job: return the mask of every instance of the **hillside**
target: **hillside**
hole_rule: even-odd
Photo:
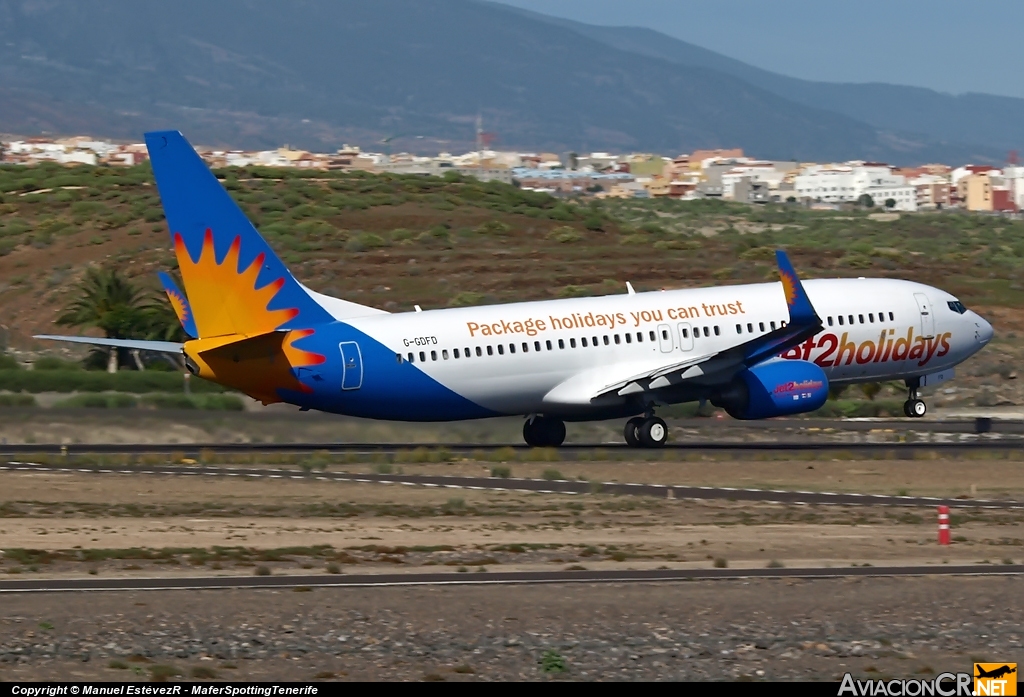
[[[457,150],[471,146],[478,113],[506,147],[551,150],[648,150],[674,154],[704,147],[737,146],[767,158],[817,160],[867,158],[908,164],[937,159],[959,160],[979,153],[922,138],[888,133],[857,119],[787,99],[718,69],[686,65],[625,50],[501,6],[467,0],[305,0],[283,4],[242,0],[180,0],[172,13],[156,0],[113,3],[104,0],[0,1],[0,132],[81,132],[135,139],[146,129],[181,128],[194,142],[235,147],[271,147],[286,143],[330,151],[345,141],[369,144],[385,137],[423,135],[420,148]]]
[[[840,114],[910,140],[933,139],[946,145],[952,152],[963,153],[958,160],[982,162],[998,156],[993,162],[1002,162],[1007,150],[1020,148],[1024,142],[1024,99],[982,94],[951,95],[923,88],[877,83],[832,83],[803,80],[770,72],[647,28],[595,26],[534,13],[525,13],[533,18],[563,27],[617,49],[668,61],[679,65],[709,69],[724,73],[799,104]]]
[[[567,201],[501,184],[449,176],[444,179],[417,176],[323,173],[252,168],[219,172],[229,190],[300,280],[316,289],[389,310],[410,310],[414,304],[430,307],[621,292],[627,279],[640,290],[775,279],[771,249],[787,247],[805,277],[892,275],[944,286],[972,306],[1024,309],[1024,291],[1019,282],[1024,265],[1024,222],[967,214],[916,214],[889,221],[873,219],[863,212],[815,212],[783,205],[760,208],[717,201]],[[45,166],[33,168],[0,166],[0,322],[10,328],[16,344],[25,345],[29,334],[54,330],[52,322],[88,263],[118,265],[156,287],[154,270],[175,266],[149,166],[126,168]]]

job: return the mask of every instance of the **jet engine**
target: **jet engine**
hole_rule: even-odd
[[[710,400],[714,405],[723,408],[734,418],[744,420],[754,420],[807,412],[820,408],[827,401],[829,385],[827,377],[820,367],[808,361],[776,359],[744,370],[736,374],[728,386],[711,395]]]

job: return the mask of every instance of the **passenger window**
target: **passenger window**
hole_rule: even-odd
[[[410,352],[407,356],[409,362],[412,363],[414,362],[414,354]]]
[[[770,323],[770,327],[773,332],[776,328],[776,323],[773,321],[771,321]]]
[[[492,346],[488,345],[486,348],[487,354],[488,356],[492,356],[494,355]]]
[[[509,350],[510,354],[514,354],[515,352],[515,344],[509,344]]]
[[[894,314],[891,312],[888,313],[889,319],[890,321],[894,321]]]
[[[499,355],[504,355],[504,346],[500,344],[498,345],[497,346],[497,350]]]
[[[869,323],[874,323],[874,314],[872,313],[868,313]]]
[[[431,359],[432,361],[436,361],[437,359],[437,354],[436,350],[432,350],[431,353]]]
[[[558,345],[559,349],[564,349],[565,347],[564,341],[563,339],[559,339],[558,341]]]
[[[608,346],[610,342],[608,334],[603,336],[603,341],[604,345]]]
[[[720,327],[717,325],[715,325],[713,329],[714,329],[714,333],[716,336],[720,336]]]
[[[682,337],[685,339],[689,338],[689,330],[686,328],[682,328],[681,331]]]
[[[641,331],[636,333],[637,341],[638,343],[642,343],[643,339],[643,335]]]
[[[737,324],[736,327],[736,333],[738,334],[742,334],[742,326],[741,324]]]
[[[479,357],[482,356],[482,352],[481,347],[480,348],[479,346],[475,348],[476,355]]]
[[[570,338],[569,344],[570,342],[570,348],[576,348],[576,339],[574,338]]]
[[[745,326],[747,326],[747,331],[748,333],[752,333],[754,332],[752,323],[749,323]]]
[[[547,340],[546,343],[546,349],[550,351],[553,348],[552,343],[550,340]]]
[[[661,332],[663,341],[664,340],[668,340],[668,334],[667,330],[662,330]]]
[[[464,349],[464,354],[466,358],[470,357],[471,355],[470,349],[468,347]]]
[[[420,362],[424,362],[426,361],[426,357],[425,352],[420,351],[422,352],[419,352],[419,358]]]
[[[444,349],[446,350],[442,350],[442,357],[444,360],[448,360],[449,359],[448,350]]]
[[[862,314],[857,316],[860,324],[864,324],[864,315]]]
[[[838,317],[838,322],[840,326],[843,326],[844,324],[844,317],[840,315]]]
[[[650,341],[654,342],[656,339],[655,333],[652,329],[649,333]]]
[[[619,334],[615,334],[613,338],[614,338],[614,343],[617,345],[621,343],[620,336]]]
[[[457,349],[453,349],[453,358],[458,359],[460,358],[460,350],[456,348]]]
[[[765,330],[765,326],[764,322],[759,322],[759,331],[764,332]]]
[[[396,355],[396,360],[398,364],[401,364],[403,362],[403,358],[401,354],[399,353],[397,354]]]
[[[854,324],[854,317],[852,314],[848,316],[849,324],[852,325]]]
[[[581,339],[581,343],[582,347],[588,347],[588,341],[586,337],[584,337]]]
[[[833,317],[829,316],[827,319],[827,322],[828,326],[833,326]]]
[[[534,343],[535,351],[540,352],[541,350],[541,345],[539,341],[535,341]]]
[[[527,342],[523,342],[522,345],[522,352],[526,354],[529,350],[529,343]]]

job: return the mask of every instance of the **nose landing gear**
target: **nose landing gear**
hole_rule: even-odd
[[[524,442],[533,447],[557,447],[563,444],[566,434],[566,430],[564,422],[557,418],[542,416],[535,416],[526,420],[523,429]]]
[[[667,442],[668,431],[666,423],[661,418],[651,415],[646,417],[634,417],[627,422],[624,429],[624,435],[627,445],[631,447],[657,448],[663,446]]]
[[[904,413],[907,417],[914,418],[924,417],[927,412],[927,405],[918,395],[919,380],[907,381],[908,391],[908,398],[903,407]]]

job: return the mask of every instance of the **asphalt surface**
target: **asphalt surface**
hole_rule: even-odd
[[[1024,565],[992,565],[950,566],[929,566],[818,568],[705,569],[653,570],[551,571],[379,574],[347,575],[232,576],[169,578],[96,578],[0,580],[0,593],[29,592],[64,592],[130,590],[161,590],[247,588],[347,587],[387,586],[573,583],[618,583],[663,582],[702,579],[793,578],[816,579],[848,577],[939,576],[963,575],[984,576],[1024,574]]]
[[[316,452],[354,454],[377,454],[394,455],[419,449],[440,450],[467,455],[507,448],[519,451],[532,450],[530,446],[519,444],[413,443],[325,443],[223,443],[155,444],[0,444],[0,454],[10,456],[40,454],[166,454],[174,453],[195,454],[205,451],[215,453],[309,453]],[[764,442],[694,441],[669,443],[654,451],[719,451],[746,452],[791,451],[905,452],[924,451],[959,452],[998,450],[1024,450],[1024,439],[1003,437],[999,434],[987,434],[960,440],[917,440],[911,435],[900,441],[850,442],[815,440],[805,438]],[[644,449],[634,449],[619,443],[562,444],[557,450],[564,459],[592,458],[595,449],[618,453],[635,452],[641,455],[653,451]]]
[[[1024,501],[845,493],[705,487],[655,484],[512,478],[331,472],[304,473],[297,470],[183,465],[80,466],[56,467],[27,462],[14,461],[0,465],[0,471],[24,471],[140,475],[234,477],[356,482],[499,491],[525,491],[538,493],[635,495],[674,499],[718,500],[827,505],[877,505],[923,507],[945,506],[968,508],[1013,509],[1024,508]]]

